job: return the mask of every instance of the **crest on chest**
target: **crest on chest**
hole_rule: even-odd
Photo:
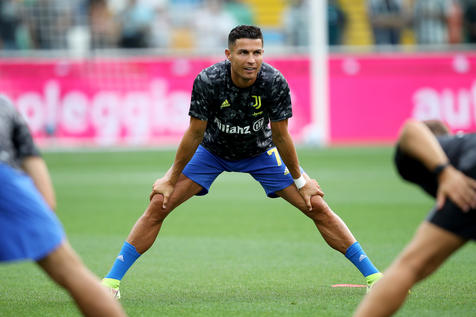
[[[255,95],[251,95],[249,99],[246,101],[238,100],[238,98],[227,98],[221,102],[220,107],[219,106],[220,111],[229,110],[226,108],[233,108],[232,105],[237,105],[238,107],[240,103],[241,103],[249,107],[252,112],[252,116],[256,117],[262,114],[263,114],[261,96]],[[231,101],[228,100],[230,99]]]

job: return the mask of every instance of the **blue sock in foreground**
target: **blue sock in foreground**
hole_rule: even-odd
[[[134,246],[125,241],[122,248],[113,265],[111,269],[105,278],[115,279],[117,280],[121,280],[127,271],[137,259],[141,254],[139,254]]]
[[[356,267],[363,275],[365,277],[379,272],[377,268],[373,264],[367,256],[358,242],[355,242],[347,249],[345,255]]]

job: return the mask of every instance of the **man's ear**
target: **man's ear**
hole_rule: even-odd
[[[225,48],[225,54],[228,60],[231,60],[231,50],[227,48],[226,50]]]

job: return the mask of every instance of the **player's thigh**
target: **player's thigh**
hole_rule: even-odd
[[[171,195],[169,201],[172,208],[174,208],[181,204],[195,195],[203,191],[203,187],[183,174],[181,174],[176,184],[174,191]]]
[[[60,244],[61,245],[45,257],[37,261],[37,263],[52,279],[61,285],[65,285],[67,279],[75,278],[83,266],[81,261],[69,244],[66,239]]]
[[[402,252],[397,261],[401,265],[405,266],[412,270],[417,274],[419,279],[423,278],[430,274],[435,270],[452,254],[468,241],[460,237],[431,223],[426,221],[421,224],[411,242]]]
[[[330,208],[325,201],[322,196],[316,195],[311,197],[312,211],[309,211],[305,202],[303,198],[299,192],[294,184],[292,184],[280,191],[276,192],[277,195],[284,199],[307,215],[312,216],[311,214],[318,217],[318,214],[326,211],[330,211]]]
[[[203,187],[192,180],[183,174],[181,174],[178,179],[174,189],[168,200],[166,209],[162,209],[163,203],[163,196],[160,194],[156,194],[153,196],[149,205],[148,211],[156,213],[157,212],[163,213],[167,214],[181,204],[195,195],[199,193],[203,190]]]

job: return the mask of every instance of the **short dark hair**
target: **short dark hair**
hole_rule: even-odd
[[[263,36],[260,28],[255,26],[247,25],[239,25],[232,29],[229,34],[228,39],[228,45],[229,49],[232,45],[234,45],[237,39],[245,38],[250,39],[261,39],[261,40],[263,44]]]
[[[443,121],[435,119],[431,120],[426,120],[422,121],[429,129],[434,135],[439,136],[446,135],[450,134],[450,131],[448,127]]]

